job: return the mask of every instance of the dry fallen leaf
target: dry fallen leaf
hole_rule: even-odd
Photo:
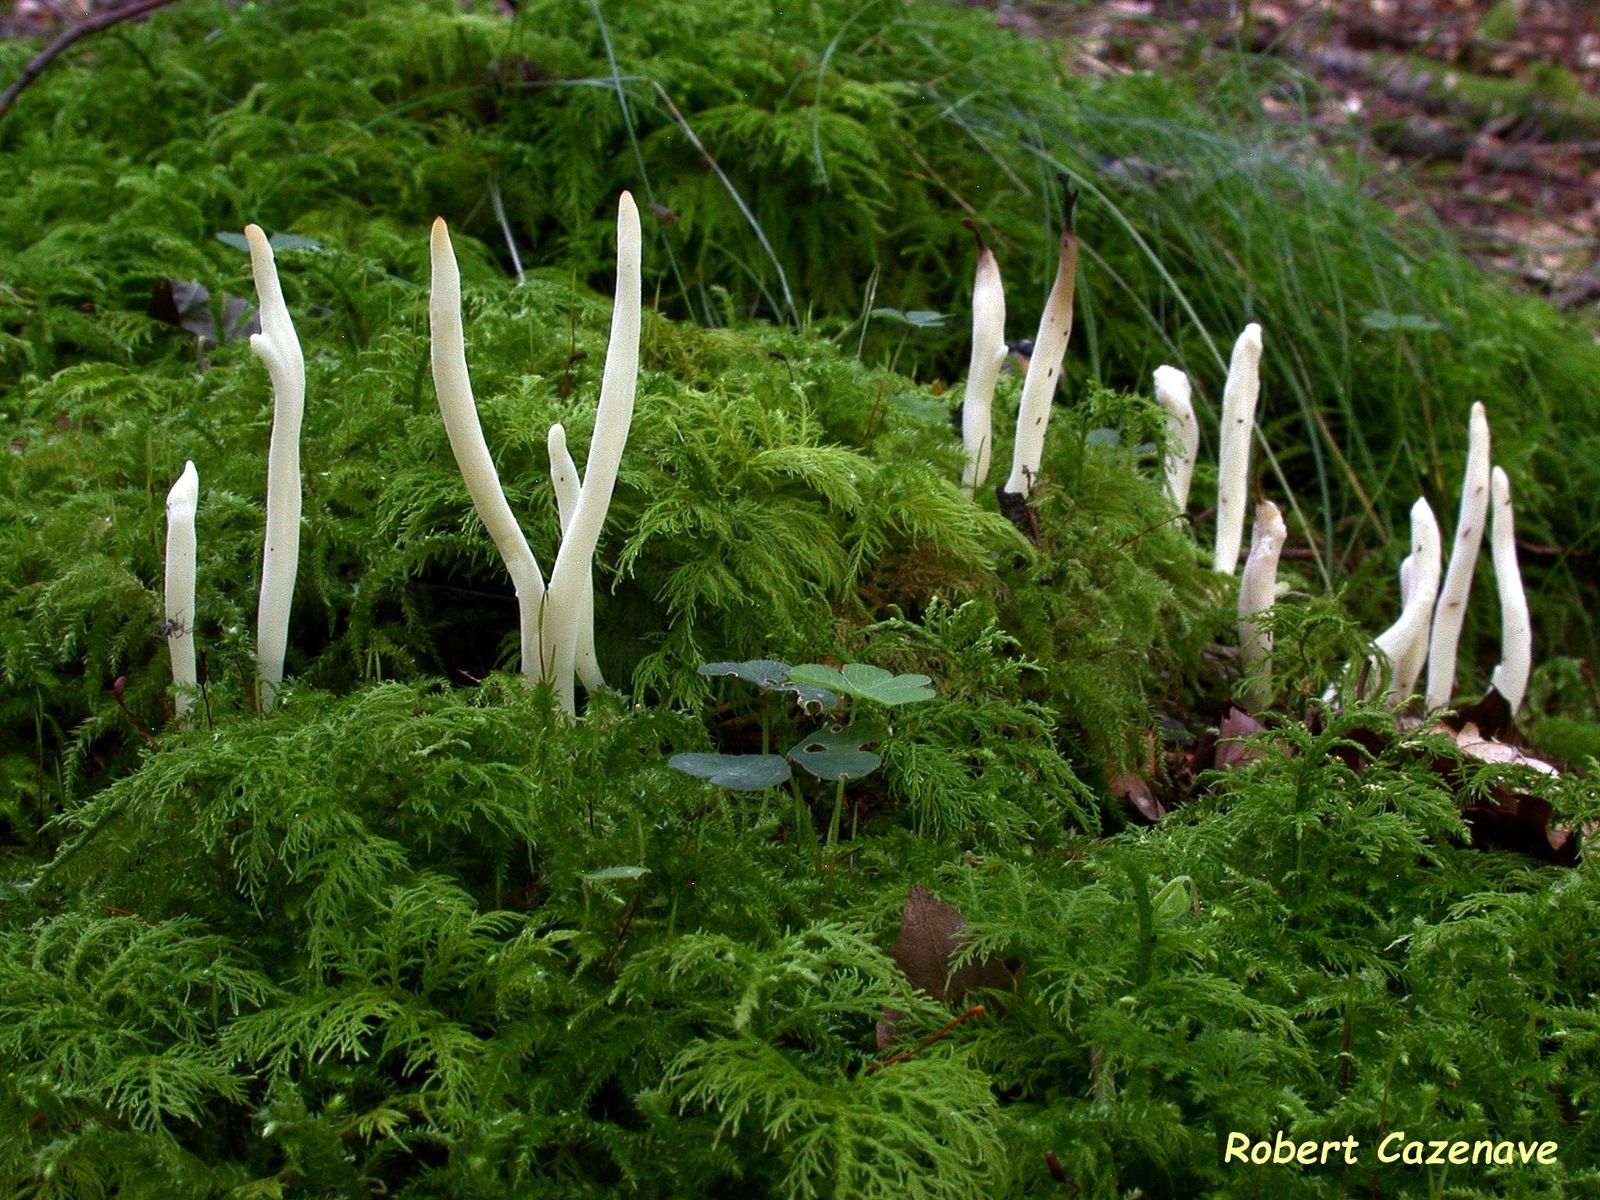
[[[1235,707],[1230,707],[1219,728],[1215,759],[1215,766],[1219,769],[1230,769],[1246,765],[1262,757],[1263,753],[1260,749],[1246,745],[1240,740],[1265,730],[1265,725],[1255,718]]]
[[[952,971],[951,965],[966,940],[960,936],[969,922],[952,906],[936,898],[925,886],[913,886],[904,905],[900,935],[890,952],[913,986],[942,1002],[959,1005],[970,992],[985,988],[1010,990],[1015,986],[1016,975],[995,955],[971,961]]]
[[[1123,772],[1112,778],[1107,785],[1113,797],[1129,802],[1148,822],[1155,823],[1167,812],[1166,808],[1154,795],[1148,782],[1143,776],[1133,772]]]

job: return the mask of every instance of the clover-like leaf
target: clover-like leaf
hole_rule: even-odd
[[[322,247],[320,242],[304,236],[286,233],[275,233],[269,237],[269,244],[275,252],[298,250],[320,251]],[[243,235],[232,231],[224,231],[215,233],[216,240],[240,250],[248,252],[249,247],[248,242]]]
[[[882,757],[861,747],[880,741],[885,732],[882,727],[871,723],[857,722],[839,729],[821,730],[804,738],[788,751],[788,758],[817,778],[832,781],[861,778],[881,765]]]
[[[638,879],[651,872],[651,868],[634,865],[626,865],[603,868],[583,874],[580,878],[587,883],[598,883]]]
[[[916,328],[937,328],[943,325],[947,319],[946,314],[928,310],[918,310],[904,311],[890,307],[878,307],[871,310],[871,316],[904,324]]]
[[[738,678],[755,686],[764,692],[783,690],[793,693],[800,707],[807,712],[816,713],[829,711],[839,703],[839,697],[824,688],[791,682],[786,679],[790,664],[775,660],[758,659],[739,662],[714,662],[704,664],[697,668],[698,673],[705,676],[725,676]]]
[[[933,698],[936,694],[930,685],[930,677],[920,674],[893,674],[881,668],[866,664],[852,663],[840,668],[819,664],[804,664],[789,668],[788,681],[827,689],[840,694],[887,706],[894,706]]]
[[[669,759],[668,765],[675,769],[733,791],[760,791],[785,782],[790,778],[791,770],[785,758],[779,755],[733,755],[694,752],[676,754]]]
[[[765,691],[773,690],[783,686],[790,665],[778,660],[757,659],[740,662],[712,662],[703,664],[696,669],[702,676],[726,676],[738,678]]]
[[[784,684],[782,689],[795,694],[797,704],[803,712],[814,715],[830,711],[840,703],[840,696],[825,688],[791,681]]]

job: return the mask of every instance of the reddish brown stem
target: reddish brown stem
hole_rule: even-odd
[[[143,738],[146,742],[152,745],[159,745],[158,739],[134,716],[126,704],[123,693],[126,685],[126,678],[119,676],[113,685],[112,692],[116,702],[130,724]]]
[[[967,1010],[915,1047],[869,1066],[866,1073],[872,1073],[882,1068],[906,1061],[947,1036],[963,1023],[975,1017],[983,1015],[986,1011],[984,1006],[978,1005]]]

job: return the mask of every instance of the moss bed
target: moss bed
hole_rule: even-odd
[[[936,4],[520,4],[515,18],[449,4],[197,1],[105,33],[51,68],[0,123],[0,715],[0,1194],[32,1197],[1041,1196],[1580,1196],[1600,1187],[1600,878],[1571,835],[1600,818],[1594,627],[1596,349],[1581,330],[1479,278],[1428,232],[1402,229],[1306,144],[1257,132],[1240,114],[1275,82],[1239,75],[1201,102],[1179,82],[1130,78],[1092,88],[978,14]],[[570,721],[516,675],[517,603],[451,456],[428,371],[426,222],[445,213],[462,259],[469,361],[487,441],[536,556],[548,566],[558,542],[544,431],[560,420],[583,463],[606,349],[612,204],[626,185],[648,208],[640,397],[595,570],[602,689]],[[1541,662],[1522,725],[1560,775],[1463,756],[1454,738],[1360,703],[1335,712],[1319,699],[1392,612],[1399,523],[1419,491],[1451,522],[1469,401],[1485,398],[1519,496]],[[1301,496],[1268,708],[1237,715],[1234,592],[1161,488],[1162,413],[1145,393],[1156,362],[1190,369],[1211,439],[1227,341],[1247,319],[1267,326],[1264,494]],[[1083,192],[1080,316],[1036,495],[1038,542],[960,488],[959,393],[972,256],[958,219],[970,210],[1001,250],[1020,331],[1048,279],[1056,167]],[[308,363],[303,523],[286,684],[270,714],[255,704],[254,628],[272,392],[241,331],[254,296],[237,229],[268,228]],[[161,595],[165,494],[188,459],[200,469],[197,635],[205,684],[187,722],[175,722]],[[849,722],[882,762],[841,786],[798,769],[787,786],[733,792],[669,766],[673,755],[798,750]],[[894,706],[847,695],[829,714],[699,667],[747,660],[866,665],[929,678],[933,696]],[[1465,700],[1484,687],[1498,632],[1485,562],[1460,658]],[[1353,1145],[1311,1165],[1240,1161],[1229,1146],[1275,1139]],[[1409,1162],[1430,1141],[1479,1147],[1477,1162]],[[1019,379],[1004,374],[996,411],[1014,413]],[[37,48],[0,46],[7,77]]]

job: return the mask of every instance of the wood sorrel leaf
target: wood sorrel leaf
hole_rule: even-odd
[[[846,664],[842,669],[820,664],[803,664],[788,669],[788,682],[824,688],[843,695],[887,706],[892,706],[934,698],[936,692],[929,686],[931,677],[920,674],[893,674],[881,668],[866,664]]]
[[[697,668],[698,673],[705,676],[726,676],[738,678],[755,686],[764,692],[781,690],[793,693],[800,707],[807,712],[826,712],[838,704],[839,697],[825,688],[787,681],[789,664],[776,660],[757,659],[740,662],[714,662],[704,664]]]
[[[706,663],[696,668],[699,674],[705,676],[729,676],[738,678],[765,691],[782,687],[790,665],[778,660],[756,659],[739,662],[727,662],[723,661]]]
[[[783,755],[731,755],[708,753],[679,753],[668,759],[670,767],[734,791],[759,791],[786,782],[792,773]]]
[[[880,726],[859,723],[840,729],[819,731],[804,738],[788,751],[788,758],[819,779],[834,781],[860,778],[878,767],[882,760],[878,754],[862,749],[865,744],[878,741],[885,733]]]

